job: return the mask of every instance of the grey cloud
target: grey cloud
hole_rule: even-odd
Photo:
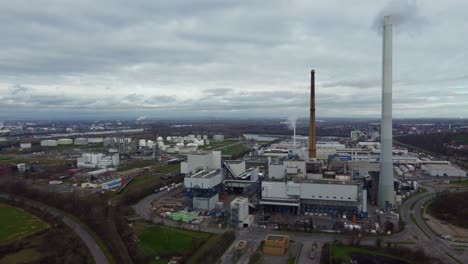
[[[420,14],[420,8],[415,0],[391,0],[376,16],[373,23],[372,28],[381,34],[382,30],[383,20],[384,16],[388,16],[391,15],[393,24],[395,27],[396,31],[403,32],[407,32],[411,34],[421,33],[423,27],[429,22],[424,16]]]
[[[12,95],[16,95],[18,94],[27,92],[30,88],[23,86],[19,84],[17,84],[12,87],[11,87],[10,91]]]

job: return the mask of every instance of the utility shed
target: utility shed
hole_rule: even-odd
[[[458,177],[465,177],[467,176],[466,171],[454,166],[455,165],[441,164],[425,164],[423,165],[422,166],[422,170],[426,171],[430,176],[441,176]]]

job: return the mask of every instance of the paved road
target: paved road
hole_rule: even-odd
[[[414,196],[407,200],[403,205],[401,209],[402,219],[406,222],[406,227],[402,232],[389,236],[381,237],[383,243],[388,242],[397,242],[413,240],[415,234],[419,239],[415,241],[417,246],[421,247],[432,256],[439,258],[445,263],[459,264],[445,253],[449,253],[463,263],[468,263],[468,253],[462,253],[453,249],[450,242],[439,237],[430,230],[424,222],[419,209],[434,196],[435,191],[429,188],[427,193]],[[291,233],[272,231],[271,229],[257,228],[252,227],[244,230],[236,230],[236,240],[248,240],[250,250],[243,255],[238,263],[242,263],[246,262],[262,240],[266,237],[268,233],[274,232],[277,234],[289,235],[291,239],[305,243],[307,245],[312,242],[324,243],[336,240],[340,240],[344,242],[350,242],[350,236],[335,234],[297,233]],[[155,199],[160,198],[163,194],[158,193],[150,195],[139,202],[134,207],[138,214],[144,218],[159,223],[165,220],[167,225],[174,225],[173,221],[169,221],[166,219],[159,218],[151,213],[148,205]],[[202,229],[198,226],[187,224],[179,227],[207,232],[216,233],[224,232],[225,230],[210,228]],[[376,237],[362,237],[360,244],[363,245],[374,246],[376,241]],[[225,264],[232,264],[232,256],[231,251],[229,248],[222,257],[221,262]],[[412,212],[418,223],[429,236],[429,238],[411,221],[410,216]],[[417,200],[414,210],[410,210],[410,205]],[[321,254],[317,254],[318,259]]]
[[[428,191],[427,193],[413,197],[404,203],[401,212],[402,217],[406,224],[406,229],[417,235],[419,239],[415,243],[427,251],[431,255],[440,259],[445,263],[452,263],[457,264],[457,262],[445,254],[448,253],[456,258],[463,263],[468,263],[468,257],[465,253],[454,250],[451,245],[452,243],[439,237],[438,235],[433,233],[431,229],[427,226],[420,212],[421,207],[435,196],[435,191],[432,189],[427,187]],[[411,214],[413,214],[418,225],[417,225],[411,221]],[[417,201],[413,209],[410,208],[415,201]],[[420,231],[420,226],[424,231]]]
[[[20,201],[30,206],[35,208],[49,213],[54,216],[59,218],[68,226],[80,237],[87,247],[94,259],[97,264],[105,264],[109,263],[105,256],[103,252],[94,239],[85,229],[72,219],[68,217],[58,210],[54,208],[38,202],[28,199],[19,197],[15,197],[7,194],[0,194],[0,197],[4,199]]]

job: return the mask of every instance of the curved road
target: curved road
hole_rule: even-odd
[[[13,196],[6,194],[0,194],[0,198],[8,200],[16,201],[20,201],[26,204],[39,210],[44,211],[54,216],[59,218],[79,236],[85,244],[93,257],[96,263],[97,264],[107,264],[109,263],[100,247],[91,235],[81,226],[77,222],[72,219],[68,217],[60,211],[52,207],[46,205],[26,198]]]
[[[424,187],[428,189],[427,193],[416,195],[405,201],[400,210],[402,219],[406,222],[406,228],[401,232],[388,236],[381,236],[383,243],[388,242],[397,242],[414,240],[414,234],[419,238],[415,241],[416,245],[422,248],[430,255],[438,258],[445,263],[459,264],[446,254],[448,253],[462,263],[468,263],[468,252],[462,253],[454,249],[451,245],[452,243],[437,236],[424,222],[423,218],[420,213],[420,208],[431,199],[432,199],[436,192],[432,188]],[[304,242],[310,242],[311,240],[319,242],[329,242],[336,239],[344,241],[352,240],[350,236],[335,234],[297,233],[292,234],[284,233],[288,235],[294,240]],[[247,240],[252,247],[255,249],[271,230],[260,228],[250,228],[247,230],[236,230],[236,239]],[[148,220],[154,220],[149,207],[150,202],[165,195],[162,193],[157,193],[146,197],[133,206],[138,215]],[[360,245],[375,246],[376,237],[362,237]],[[229,248],[221,259],[221,263],[232,264],[232,258]],[[239,263],[248,263],[248,256],[244,256]],[[412,222],[410,214],[413,214],[418,225]],[[203,230],[201,231],[216,233],[214,230]],[[415,207],[411,211],[410,207],[416,201]],[[419,230],[418,224],[424,231]],[[275,232],[276,233],[282,234],[283,232]]]

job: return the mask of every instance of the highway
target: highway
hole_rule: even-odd
[[[38,202],[26,198],[14,196],[6,194],[0,194],[0,198],[8,200],[20,201],[26,204],[39,210],[44,211],[54,216],[59,218],[79,236],[82,240],[90,252],[94,259],[97,264],[105,264],[109,263],[105,255],[102,250],[92,236],[78,223],[72,219],[68,217],[60,211],[54,208]]]

